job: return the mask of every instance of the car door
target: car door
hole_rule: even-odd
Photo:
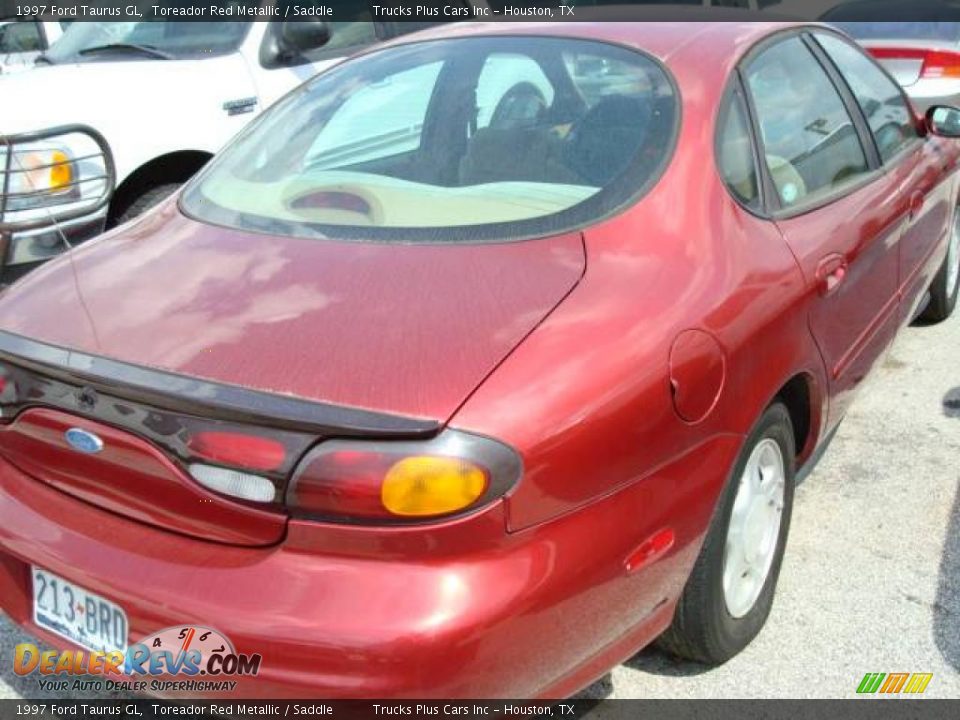
[[[957,159],[956,145],[931,136],[925,140],[921,136],[914,113],[902,89],[871,59],[848,40],[832,33],[818,31],[814,36],[838,69],[850,88],[866,118],[883,164],[888,171],[902,164],[911,169],[904,186],[904,193],[911,201],[899,244],[899,290],[901,298],[900,320],[909,323],[923,298],[937,268],[930,261],[944,236],[950,229],[955,207],[950,183],[944,182]]]
[[[767,209],[796,258],[807,283],[810,327],[825,362],[831,394],[829,426],[841,419],[856,389],[894,336],[897,327],[898,289],[898,243],[909,202],[902,189],[912,175],[912,166],[906,161],[894,171],[885,174],[865,123],[848,89],[816,43],[804,32],[784,33],[752,52],[740,66],[752,111],[762,164]]]

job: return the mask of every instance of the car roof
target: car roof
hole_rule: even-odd
[[[486,36],[535,36],[589,39],[614,43],[644,51],[665,62],[692,43],[726,46],[732,56],[737,56],[764,37],[779,30],[811,23],[755,21],[759,13],[739,11],[695,11],[688,14],[692,17],[710,17],[712,21],[681,21],[659,22],[656,17],[684,17],[675,7],[668,11],[630,9],[631,16],[655,18],[636,22],[589,21],[541,22],[461,22],[442,25],[393,40],[388,45],[403,45],[426,40]],[[590,8],[589,18],[600,20],[605,15],[619,18],[616,5],[602,8]],[[739,19],[716,22],[720,16]],[[588,16],[578,10],[577,18]]]

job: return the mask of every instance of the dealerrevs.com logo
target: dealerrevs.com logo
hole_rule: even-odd
[[[107,690],[171,692],[233,691],[237,684],[235,677],[256,676],[260,670],[261,654],[237,653],[232,643],[225,635],[211,628],[190,625],[166,628],[122,650],[109,651],[73,650],[61,651],[41,651],[35,644],[25,643],[15,646],[14,673],[23,676],[37,673],[41,690]]]

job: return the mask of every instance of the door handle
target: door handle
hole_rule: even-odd
[[[916,218],[924,206],[925,201],[925,197],[923,193],[918,191],[912,194],[910,198],[909,209],[909,218],[912,220]]]
[[[838,254],[834,254],[826,257],[819,262],[816,272],[816,278],[821,296],[827,296],[836,291],[847,275],[848,263],[844,256]]]

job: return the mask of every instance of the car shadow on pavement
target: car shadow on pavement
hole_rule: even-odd
[[[934,614],[933,629],[935,643],[945,660],[956,670],[960,672],[960,482],[958,482],[951,511],[949,527],[946,536],[939,572],[939,583],[933,610]],[[943,401],[943,411],[946,416],[960,421],[960,386],[947,392]]]
[[[661,650],[655,644],[645,648],[625,662],[623,666],[639,671],[656,675],[676,677],[687,677],[699,675],[712,670],[710,666],[695,662],[681,660]]]
[[[575,694],[571,699],[584,701],[599,701],[608,698],[613,692],[612,674],[608,673],[587,687]]]
[[[956,387],[947,392],[943,400],[943,413],[948,417],[960,419],[960,387]]]

